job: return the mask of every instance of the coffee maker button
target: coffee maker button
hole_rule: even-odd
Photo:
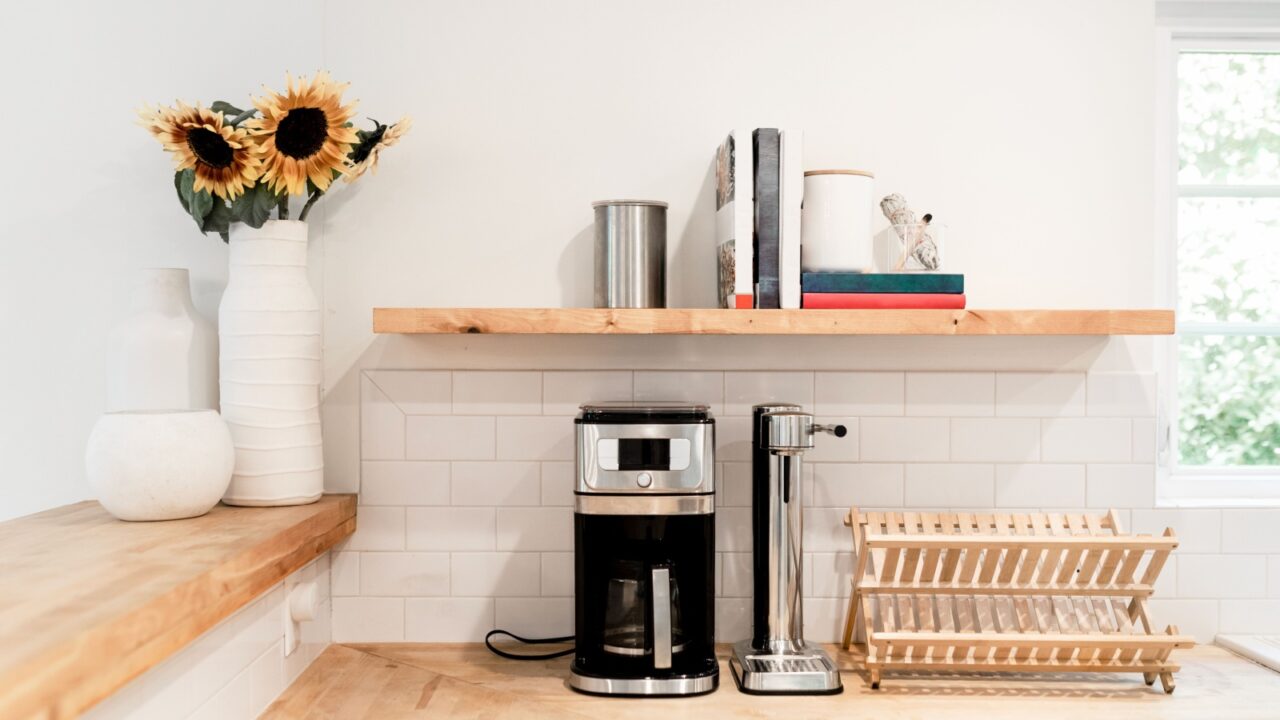
[[[647,488],[651,486],[652,482],[652,475],[647,472],[640,472],[637,476],[636,480],[638,485],[643,488]]]

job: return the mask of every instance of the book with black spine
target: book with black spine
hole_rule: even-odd
[[[780,138],[778,130],[773,128],[763,128],[753,131],[754,187],[754,236],[756,291],[756,308],[780,309],[779,262],[780,210]]]

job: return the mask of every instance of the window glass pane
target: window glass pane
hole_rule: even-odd
[[[1255,466],[1280,465],[1280,337],[1212,336],[1184,336],[1179,339],[1179,380],[1178,465],[1209,466]]]
[[[1191,322],[1222,321],[1249,322],[1280,322],[1280,198],[1180,198],[1178,202],[1178,320]]]
[[[1179,100],[1179,184],[1235,183],[1280,184],[1280,55],[1256,53],[1216,53],[1188,52],[1179,54],[1178,66]]]

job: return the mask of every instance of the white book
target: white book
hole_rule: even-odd
[[[782,309],[797,309],[801,307],[801,226],[804,179],[803,162],[803,132],[798,130],[781,130],[780,135],[780,218],[778,267],[779,271],[779,302]]]
[[[754,288],[753,251],[754,218],[753,195],[753,163],[752,134],[750,129],[734,129],[718,148],[716,162],[717,183],[716,204],[716,237],[718,257],[719,307],[728,308],[753,307]]]

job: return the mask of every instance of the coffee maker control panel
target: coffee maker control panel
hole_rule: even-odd
[[[622,417],[630,422],[599,422],[588,414],[578,419],[576,436],[577,468],[576,492],[580,494],[686,494],[714,492],[714,471],[715,423],[705,411],[693,422],[648,422]],[[609,420],[618,419],[617,412]]]

